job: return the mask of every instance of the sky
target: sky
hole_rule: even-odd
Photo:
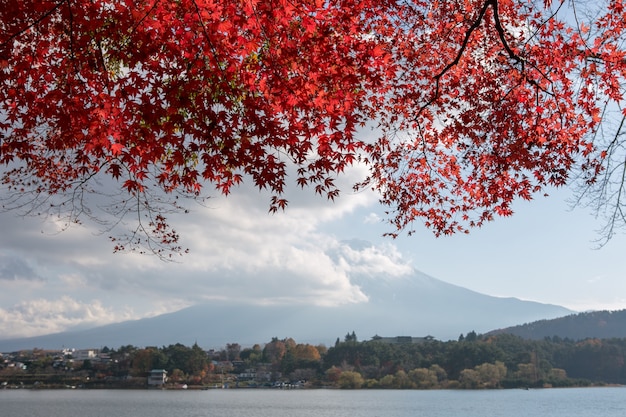
[[[402,276],[416,269],[438,279],[489,295],[516,298],[560,305],[576,311],[626,309],[626,262],[623,257],[626,241],[624,234],[618,235],[601,249],[596,249],[597,230],[602,225],[582,208],[570,210],[571,189],[555,191],[550,197],[515,204],[516,213],[511,218],[500,218],[469,234],[437,238],[427,229],[419,227],[413,237],[403,235],[396,239],[381,236],[390,228],[383,221],[383,210],[373,192],[352,193],[350,185],[365,173],[357,167],[339,179],[341,188],[347,191],[332,203],[308,190],[286,190],[290,205],[284,213],[268,214],[269,195],[245,185],[226,198],[215,195],[203,206],[192,202],[188,205],[190,213],[170,218],[190,253],[167,263],[154,256],[112,252],[112,245],[97,225],[87,223],[61,232],[53,219],[18,216],[15,212],[0,213],[0,338],[26,337],[94,326],[170,312],[195,304],[216,299],[255,303],[330,305],[367,302],[367,296],[350,280],[351,274],[365,272],[373,276],[382,271]]]
[[[169,264],[149,255],[112,253],[112,245],[98,225],[88,223],[59,232],[60,226],[50,219],[18,216],[15,212],[0,213],[0,338],[32,336],[157,315],[215,299],[245,301],[253,303],[318,304],[367,303],[367,296],[349,279],[354,272],[394,271],[396,275],[408,274],[415,269],[441,280],[489,295],[516,298],[560,305],[576,311],[626,309],[626,235],[617,235],[603,248],[597,249],[598,230],[603,224],[582,208],[572,209],[567,201],[573,194],[569,188],[550,192],[550,197],[514,204],[515,214],[509,218],[499,218],[468,235],[435,238],[431,231],[418,227],[414,236],[393,239],[381,236],[389,230],[376,195],[369,192],[351,193],[351,185],[365,175],[361,167],[355,167],[339,180],[343,194],[334,203],[314,195],[312,190],[288,190],[289,207],[285,213],[268,214],[270,195],[244,185],[227,198],[215,194],[204,207],[191,202],[188,214],[173,217],[171,221],[181,236],[181,244],[191,252]],[[354,240],[368,243],[354,246]]]

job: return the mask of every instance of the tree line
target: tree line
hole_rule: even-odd
[[[347,334],[343,340],[338,339],[332,347],[298,343],[290,338],[282,339],[274,338],[268,343],[245,348],[236,343],[228,344],[223,349],[206,351],[196,344],[189,347],[179,343],[169,346],[140,348],[129,345],[114,349],[104,348],[100,351],[108,357],[107,361],[88,360],[71,364],[35,351],[21,359],[27,365],[21,370],[5,368],[0,370],[0,379],[8,382],[42,380],[42,375],[71,376],[89,386],[124,385],[142,385],[152,368],[167,370],[169,384],[187,384],[195,386],[215,386],[227,384],[244,387],[270,386],[279,383],[304,383],[312,387],[420,389],[455,388],[474,389],[585,386],[595,384],[626,384],[626,339],[587,339],[577,341],[555,337],[538,340],[529,340],[508,334],[484,336],[470,332],[455,341],[443,341],[427,338],[419,343],[389,343],[379,340],[358,341],[354,332]]]
[[[529,340],[508,334],[481,336],[472,331],[466,335],[461,335],[457,341],[440,341],[432,339],[416,344],[390,344],[373,341],[358,342],[352,341],[341,342],[330,348],[324,358],[326,376],[334,375],[339,386],[382,388],[493,388],[581,386],[598,383],[626,384],[626,368],[623,363],[626,352],[626,339],[587,339],[577,341],[555,337],[538,340]]]

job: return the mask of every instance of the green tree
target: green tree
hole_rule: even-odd
[[[471,330],[473,331],[468,332],[465,338],[465,341],[468,342],[475,342],[478,338],[478,337],[475,331]]]
[[[208,363],[208,357],[206,353],[203,349],[199,347],[195,342],[191,349],[188,360],[187,369],[188,373],[194,376],[199,376],[201,380],[205,377],[207,372],[209,368]]]
[[[344,338],[344,341],[347,342],[357,342],[357,337],[354,331],[351,332],[353,333],[347,333]]]
[[[179,369],[185,374],[192,374],[193,372],[191,366],[193,353],[192,349],[182,344],[179,343],[162,348],[164,354],[168,357],[168,365],[166,369],[171,373],[175,369]]]
[[[144,348],[136,351],[133,356],[131,364],[132,368],[132,376],[147,376],[151,369],[153,369],[154,349],[152,348]]]
[[[244,348],[240,354],[240,358],[245,361],[248,366],[252,366],[262,361],[263,357],[263,351],[259,344],[255,344],[252,348]]]
[[[473,342],[468,340],[473,339],[469,333],[464,342],[450,342],[444,356],[442,365],[443,365],[451,379],[458,379],[461,371],[465,369],[472,369],[477,366],[484,363],[493,363],[496,361],[502,361],[505,355],[503,351],[497,346],[491,343],[487,343],[483,341],[477,340]]]
[[[242,359],[240,358],[241,346],[237,343],[228,343],[226,346],[226,360],[233,361]]]

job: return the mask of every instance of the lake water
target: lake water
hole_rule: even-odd
[[[538,416],[561,417],[624,417],[626,413],[626,387],[609,388],[583,388],[528,390],[495,390],[473,391],[448,390],[434,391],[396,390],[248,390],[243,389],[196,391],[100,390],[0,390],[0,417],[170,417],[174,416],[191,417],[448,417],[534,417]]]

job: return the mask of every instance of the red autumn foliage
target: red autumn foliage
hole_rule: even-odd
[[[154,218],[137,230],[176,251],[178,238],[151,197],[160,191],[198,196],[208,183],[225,195],[244,180],[271,191],[270,211],[282,209],[288,204],[283,195],[288,167],[296,166],[295,183],[331,199],[339,195],[333,179],[349,165],[365,162],[372,174],[357,186],[378,189],[395,232],[411,230],[413,222],[420,219],[438,235],[465,231],[497,216],[509,216],[514,199],[529,199],[549,185],[563,186],[574,173],[582,175],[584,185],[610,185],[625,163],[620,161],[626,63],[624,48],[626,13],[622,0],[608,0],[596,5],[590,20],[576,2],[509,0],[336,0],[5,0],[0,11],[0,164],[4,165],[3,182],[12,193],[30,193],[32,205],[51,195],[68,195],[68,202],[89,191],[88,182],[108,174],[140,209],[153,210]],[[378,124],[376,140],[363,140],[363,127],[374,120]],[[12,205],[25,204],[17,196]],[[612,207],[624,207],[620,199]]]

